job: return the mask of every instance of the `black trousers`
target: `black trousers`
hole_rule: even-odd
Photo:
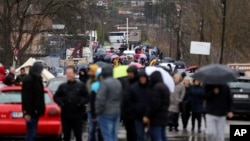
[[[192,131],[195,127],[195,122],[197,119],[198,123],[198,130],[202,129],[201,128],[201,124],[202,114],[201,112],[192,112]]]
[[[170,116],[171,120],[170,118],[171,122],[169,123],[169,127],[172,128],[174,127],[176,130],[178,127],[178,125],[179,113],[178,113],[177,113],[172,112],[168,114],[171,114],[171,118]]]
[[[190,115],[190,111],[184,111],[181,113],[182,123],[183,125],[183,129],[186,129],[188,124],[189,119],[191,114]]]
[[[70,141],[71,139],[71,131],[73,130],[75,138],[76,138],[76,141],[82,141],[82,137],[83,125],[83,120],[81,119],[68,119],[62,118],[62,122],[63,134],[63,140],[66,141]]]
[[[127,141],[136,141],[137,139],[136,135],[135,120],[127,118],[128,119],[123,119],[124,125],[126,130],[127,136]]]

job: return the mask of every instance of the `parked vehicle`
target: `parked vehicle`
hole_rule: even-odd
[[[47,87],[51,90],[52,94],[56,94],[55,93],[60,85],[63,83],[67,82],[67,78],[65,77],[59,77],[51,79],[47,82],[46,87]]]
[[[237,81],[229,83],[229,85],[231,89],[232,96],[233,102],[233,111],[236,115],[243,116],[250,116],[250,77],[239,77]]]
[[[26,130],[26,124],[24,118],[23,120],[23,115],[21,105],[21,87],[14,86],[12,87],[4,87],[0,89],[0,123],[0,138],[22,138],[25,136]],[[55,141],[57,140],[61,140],[62,130],[62,128],[60,118],[60,113],[61,113],[60,109],[57,105],[53,100],[53,96],[50,90],[46,88],[45,91],[44,98],[45,96],[46,111],[44,116],[43,116],[39,119],[38,128],[38,137],[46,138],[47,140],[51,140]]]

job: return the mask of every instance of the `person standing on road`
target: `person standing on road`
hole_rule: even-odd
[[[102,81],[99,89],[96,96],[95,109],[96,107],[97,118],[103,137],[104,141],[118,141],[117,137],[119,128],[121,110],[120,105],[121,107],[122,97],[122,86],[120,81],[116,79],[113,78],[113,68],[111,65],[107,64],[107,66],[103,67],[101,76],[102,75],[103,79]]]
[[[12,86],[16,84],[15,77],[15,72],[16,74],[15,69],[16,68],[12,67],[11,66],[9,74],[6,76],[4,83],[9,86]]]
[[[126,133],[127,141],[136,141],[136,130],[135,125],[134,118],[132,114],[132,111],[129,98],[130,96],[130,90],[131,86],[137,82],[137,78],[138,70],[136,66],[130,66],[127,70],[128,75],[127,78],[122,78],[120,79],[123,87],[123,99],[121,107],[121,116],[123,123],[124,121],[125,130],[126,128]]]
[[[198,133],[201,133],[201,129],[202,115],[203,110],[204,112],[203,107],[203,100],[204,102],[203,96],[204,90],[199,81],[194,79],[193,82],[193,86],[191,87],[190,94],[191,107],[192,115],[192,132],[194,132],[195,126],[195,120],[199,121],[198,122]]]
[[[82,141],[83,118],[84,114],[85,106],[88,102],[89,101],[88,92],[85,85],[81,82],[76,81],[75,77],[76,73],[75,67],[73,66],[68,66],[66,70],[66,72],[67,82],[60,85],[54,96],[54,99],[56,103],[60,106],[61,110],[61,117],[62,125],[63,129],[64,141],[70,141],[71,137],[71,130],[73,130],[76,140],[77,141]]]
[[[26,132],[25,141],[35,141],[35,137],[37,132],[38,121],[40,116],[44,115],[45,111],[45,110],[44,89],[41,74],[43,69],[43,65],[40,63],[36,62],[31,68],[28,75],[24,77],[21,94],[22,104],[22,109],[25,121],[26,121]]]
[[[146,113],[146,109],[149,101],[149,97],[151,93],[151,89],[149,86],[149,80],[145,70],[141,70],[138,74],[138,81],[136,84],[132,85],[130,91],[129,95],[129,100],[130,104],[129,104],[132,108],[132,112],[135,118],[135,120],[133,120],[135,123],[136,130],[137,136],[137,140],[135,141],[145,141],[145,134],[146,136],[145,130],[145,126],[143,122],[143,117],[144,117]]]
[[[226,85],[206,85],[205,88],[206,111],[207,112],[206,117],[206,122],[207,126],[206,131],[206,141],[224,141],[225,137],[224,133],[226,122],[226,117],[231,118],[233,117],[232,108],[232,99],[230,90],[229,86],[225,84]]]
[[[169,123],[169,131],[172,131],[174,126],[174,130],[176,131],[180,131],[178,129],[178,123],[180,108],[180,103],[182,102],[185,95],[185,88],[183,84],[182,82],[181,84],[182,78],[183,77],[179,74],[175,74],[174,77],[175,86],[175,90],[173,94],[171,94],[170,99],[169,113],[171,115],[169,116],[171,121]]]
[[[153,72],[150,76],[150,87],[152,90],[152,92],[149,97],[149,100],[145,115],[143,118],[143,122],[150,128],[150,132],[151,140],[154,141],[167,141],[166,132],[166,128],[168,121],[168,111],[170,100],[170,92],[167,86],[164,84],[162,76],[160,72],[156,71],[157,72]]]
[[[17,76],[16,81],[17,86],[18,85],[22,85],[24,79],[27,74],[26,75],[25,68],[21,68],[20,71],[20,75]]]
[[[187,132],[187,127],[190,116],[191,110],[190,96],[191,84],[191,78],[186,76],[183,81],[183,83],[185,87],[185,95],[182,102],[181,103],[181,115],[183,126],[183,131],[186,132]]]

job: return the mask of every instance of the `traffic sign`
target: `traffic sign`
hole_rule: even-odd
[[[117,27],[118,30],[126,30],[128,28],[126,27]],[[138,29],[138,27],[128,27],[129,30],[134,30]]]

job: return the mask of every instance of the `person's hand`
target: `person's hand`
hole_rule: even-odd
[[[214,88],[214,92],[215,94],[219,94],[220,91],[219,88]]]
[[[31,116],[29,115],[25,115],[24,118],[26,122],[30,121],[31,120]]]
[[[148,124],[150,123],[150,121],[148,117],[143,117],[143,123]]]
[[[232,116],[234,116],[232,112],[228,112],[227,117],[230,119],[234,117]]]

